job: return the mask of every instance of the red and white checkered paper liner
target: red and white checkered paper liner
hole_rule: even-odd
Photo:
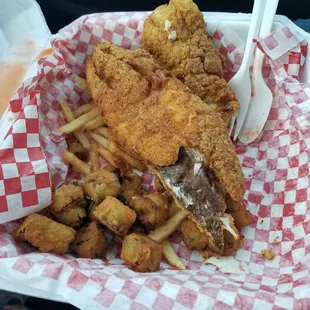
[[[310,309],[310,205],[309,201],[310,109],[310,88],[298,82],[300,70],[305,60],[307,46],[300,35],[283,28],[263,39],[257,38],[257,44],[267,55],[263,70],[267,82],[274,94],[274,101],[265,129],[256,141],[249,145],[236,144],[236,149],[243,167],[247,190],[245,196],[247,206],[254,215],[254,224],[243,231],[245,238],[243,248],[236,253],[235,258],[249,264],[250,273],[239,275],[222,274],[214,266],[205,264],[197,252],[188,250],[181,241],[178,232],[172,237],[173,246],[188,268],[184,271],[177,271],[163,262],[158,272],[145,274],[133,272],[124,266],[119,258],[115,247],[111,247],[106,258],[93,260],[77,259],[69,255],[59,256],[35,252],[25,244],[16,245],[10,234],[18,225],[15,221],[0,225],[0,273],[2,278],[30,287],[55,293],[81,309],[242,309]],[[65,137],[55,130],[63,121],[58,104],[59,100],[66,100],[72,107],[90,101],[90,95],[79,88],[75,83],[75,75],[85,76],[85,60],[87,55],[91,54],[93,45],[102,41],[112,42],[127,48],[135,48],[139,45],[145,13],[111,13],[85,16],[63,29],[52,40],[54,54],[40,60],[40,70],[35,78],[25,83],[10,104],[16,120],[0,149],[0,220],[3,222],[17,218],[47,206],[51,197],[51,178],[56,185],[66,177],[67,168],[61,160],[60,155],[66,147]],[[218,28],[212,35],[215,43],[226,58],[226,78],[232,77],[242,61],[243,47],[233,44],[241,39]],[[269,248],[277,255],[272,261],[264,260],[260,250]],[[151,186],[153,178],[150,174],[143,174],[145,183]]]

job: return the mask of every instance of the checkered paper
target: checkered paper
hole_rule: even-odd
[[[267,38],[257,38],[257,44],[267,55],[263,70],[264,76],[274,95],[273,105],[266,125],[260,136],[250,145],[235,144],[246,178],[245,202],[254,215],[254,223],[243,231],[245,236],[243,248],[235,254],[235,258],[249,265],[250,273],[238,275],[220,273],[214,266],[205,264],[197,252],[188,250],[181,241],[178,231],[172,236],[172,244],[186,266],[186,271],[178,271],[163,262],[158,273],[136,273],[128,269],[119,258],[119,248],[111,246],[107,253],[107,258],[93,260],[77,259],[69,254],[60,256],[36,252],[26,244],[15,244],[10,234],[18,226],[18,222],[10,222],[0,225],[0,273],[2,278],[19,283],[19,285],[51,292],[82,309],[182,309],[310,309],[310,207],[309,203],[310,107],[310,88],[297,81],[306,55],[307,48],[299,34],[285,35],[288,30],[281,29],[271,35],[278,42],[276,58],[266,43]],[[73,107],[90,100],[90,95],[79,88],[75,83],[75,76],[85,77],[85,58],[91,54],[93,45],[102,41],[112,42],[127,48],[135,48],[140,44],[145,13],[111,13],[85,16],[63,29],[51,41],[55,53],[39,61],[40,69],[37,76],[22,87],[10,104],[16,120],[0,149],[0,195],[2,212],[0,218],[2,222],[22,216],[46,206],[49,202],[51,193],[50,180],[56,185],[66,178],[67,168],[59,156],[66,147],[65,137],[55,130],[64,122],[57,103],[64,99]],[[228,29],[220,28],[210,34],[226,60],[225,78],[229,79],[239,67],[242,59],[244,42]],[[269,248],[277,255],[272,261],[264,260],[260,250]],[[143,177],[144,183],[152,189],[153,176],[145,173]],[[298,65],[298,70],[290,70],[290,64]],[[292,54],[295,59],[290,63]]]

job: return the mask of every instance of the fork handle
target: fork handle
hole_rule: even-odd
[[[275,15],[277,10],[279,0],[267,0],[267,1],[264,12],[261,29],[259,35],[261,37],[267,36],[270,33]]]
[[[262,21],[261,29],[260,30],[259,35],[260,37],[264,37],[268,35],[270,33],[275,15],[277,10],[279,0],[267,0]],[[262,66],[264,58],[264,54],[258,49],[257,48],[254,61],[253,72],[253,77],[258,73]]]
[[[251,63],[253,57],[254,47],[253,39],[258,36],[264,12],[265,4],[266,4],[266,0],[254,0],[254,4],[252,14],[249,31],[248,34],[245,49],[244,55],[243,59],[242,64],[239,70],[241,71],[246,70],[248,70]]]

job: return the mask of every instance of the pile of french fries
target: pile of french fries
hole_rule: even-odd
[[[125,169],[133,168],[142,171],[147,167],[139,160],[129,155],[114,142],[111,133],[100,113],[97,106],[92,102],[83,105],[72,111],[66,101],[61,101],[60,105],[67,123],[58,129],[65,134],[73,134],[80,143],[89,153],[90,164],[83,161],[72,152],[68,151],[64,152],[62,156],[65,161],[71,165],[82,174],[86,176],[92,172],[100,170],[101,166],[100,157],[102,157],[110,166],[103,168],[112,171],[116,168]],[[187,212],[179,209],[176,205],[172,203],[171,210],[169,210],[170,218],[163,224],[155,228],[148,236],[155,241],[162,244],[163,248],[163,255],[170,264],[180,269],[185,269],[184,264],[175,252],[168,239],[168,238],[182,223],[188,216]],[[79,86],[88,91],[87,81],[81,78],[77,78],[77,82]]]

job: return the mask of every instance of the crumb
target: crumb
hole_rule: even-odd
[[[168,36],[168,39],[171,40],[175,40],[177,38],[177,34],[175,30],[174,30],[170,32]]]
[[[279,241],[279,236],[278,236],[274,238],[273,242],[275,243]]]
[[[265,249],[261,251],[261,252],[267,260],[272,260],[275,256],[275,255],[271,250],[267,250]]]
[[[202,260],[207,260],[209,257],[209,253],[206,251],[199,251],[200,256],[204,259]]]
[[[171,22],[168,20],[165,21],[164,31],[168,31],[171,27]]]

